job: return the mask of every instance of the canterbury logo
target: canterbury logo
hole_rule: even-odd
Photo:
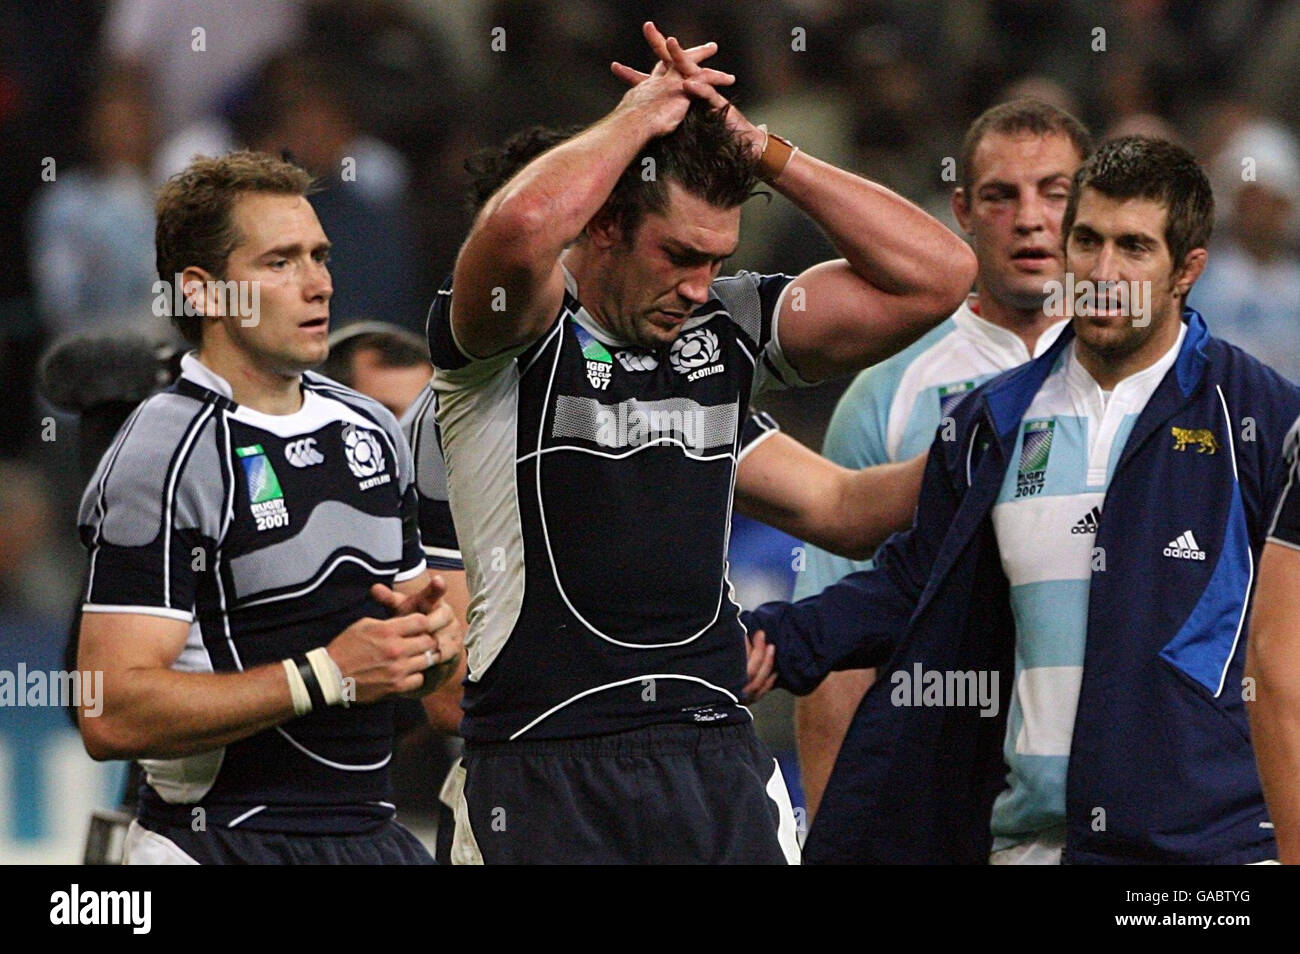
[[[288,462],[299,469],[322,463],[324,459],[323,455],[316,449],[316,442],[314,438],[307,438],[289,442],[285,447],[285,456]]]
[[[1163,551],[1165,556],[1181,559],[1203,561],[1207,558],[1205,551],[1200,549],[1191,529],[1179,535],[1175,540],[1170,541]]]
[[[625,370],[630,372],[651,371],[655,370],[658,365],[657,357],[649,353],[641,353],[625,350],[614,353],[616,358]]]
[[[1188,429],[1174,426],[1170,429],[1175,441],[1173,449],[1177,451],[1184,451],[1190,445],[1198,445],[1197,453],[1206,453],[1213,454],[1217,452],[1219,446],[1216,439],[1211,431],[1207,429]]]

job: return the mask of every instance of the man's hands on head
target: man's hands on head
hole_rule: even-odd
[[[729,128],[749,142],[756,158],[761,151],[765,138],[763,132],[751,124],[716,88],[735,83],[735,75],[699,65],[718,51],[717,43],[710,42],[684,50],[675,37],[665,38],[651,21],[643,24],[643,33],[658,61],[649,74],[617,62],[611,63],[611,70],[616,77],[632,86],[621,101],[620,108],[639,110],[652,118],[656,135],[662,135],[672,131],[681,122],[693,98],[702,99],[714,109],[728,108],[727,119]]]

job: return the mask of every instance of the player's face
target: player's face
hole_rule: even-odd
[[[1042,135],[989,133],[978,142],[972,161],[971,190],[954,198],[954,212],[964,230],[971,235],[978,262],[980,292],[1011,308],[1026,310],[1040,308],[1045,298],[1044,283],[1062,279],[1063,255],[1060,230],[1073,176],[1082,159],[1069,136],[1053,133]]]
[[[354,389],[380,402],[399,419],[428,383],[432,375],[432,367],[426,364],[419,364],[406,367],[393,367],[382,364],[377,351],[368,349],[359,351],[354,355],[352,372]]]
[[[721,209],[669,182],[669,204],[664,213],[649,213],[643,220],[630,243],[620,243],[609,250],[609,267],[604,271],[603,310],[614,334],[649,349],[674,341],[692,310],[708,301],[710,283],[716,278],[724,260],[735,252],[739,231],[741,208]]]
[[[252,193],[237,198],[232,214],[240,242],[227,259],[227,281],[257,283],[256,315],[223,319],[228,335],[238,348],[260,366],[288,376],[319,364],[328,356],[329,308],[332,286],[327,261],[330,244],[310,203],[304,197]]]
[[[1165,237],[1167,210],[1160,202],[1147,199],[1113,199],[1086,187],[1079,197],[1076,217],[1066,241],[1066,267],[1076,282],[1125,283],[1125,291],[1110,283],[1108,294],[1076,294],[1072,300],[1076,335],[1088,349],[1111,360],[1134,354],[1172,322],[1180,320],[1180,299],[1174,296],[1175,285],[1188,277],[1187,267],[1176,272]],[[1142,300],[1131,293],[1134,281],[1142,291]]]

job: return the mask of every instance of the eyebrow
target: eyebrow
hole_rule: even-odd
[[[1155,247],[1159,241],[1156,237],[1145,233],[1135,232],[1123,232],[1114,237],[1115,243],[1135,243]],[[1071,231],[1072,235],[1081,235],[1093,238],[1102,238],[1101,234],[1085,223],[1075,223]]]
[[[730,251],[716,256],[703,250],[688,246],[674,240],[666,240],[661,246],[670,254],[693,261],[723,261],[735,254],[737,247],[733,247]]]
[[[276,246],[263,252],[258,258],[271,256],[290,257],[301,254],[304,248],[303,243],[292,243],[287,245]],[[329,252],[332,248],[332,242],[327,241],[316,244],[312,248],[312,252]]]
[[[1019,187],[1016,183],[995,179],[979,184],[976,191],[981,192],[987,188],[1002,189],[1014,189]],[[1063,171],[1058,171],[1039,178],[1036,183],[1039,188],[1051,184],[1060,179],[1070,180],[1073,176]]]

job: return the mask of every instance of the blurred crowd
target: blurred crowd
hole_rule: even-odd
[[[956,227],[947,209],[961,134],[971,119],[992,103],[1019,95],[1043,97],[1079,115],[1099,137],[1135,131],[1174,138],[1191,147],[1213,173],[1219,214],[1209,268],[1190,298],[1215,331],[1300,381],[1300,283],[1296,199],[1300,194],[1300,2],[1284,0],[637,0],[8,0],[0,25],[0,133],[7,175],[0,176],[0,364],[6,401],[0,434],[0,642],[12,656],[15,643],[64,625],[79,582],[81,555],[75,544],[75,419],[42,402],[33,385],[37,355],[66,332],[131,328],[161,340],[170,333],[154,293],[152,190],[193,156],[246,146],[289,155],[321,181],[313,203],[332,242],[333,322],[385,321],[420,334],[427,305],[468,228],[466,157],[524,126],[588,124],[609,110],[623,91],[608,69],[611,60],[647,65],[639,24],[647,18],[688,42],[718,41],[715,65],[737,74],[737,106],[810,152],[890,186]],[[822,236],[781,198],[751,201],[735,267],[793,272],[833,254]],[[844,381],[768,403],[785,428],[814,446]]]

